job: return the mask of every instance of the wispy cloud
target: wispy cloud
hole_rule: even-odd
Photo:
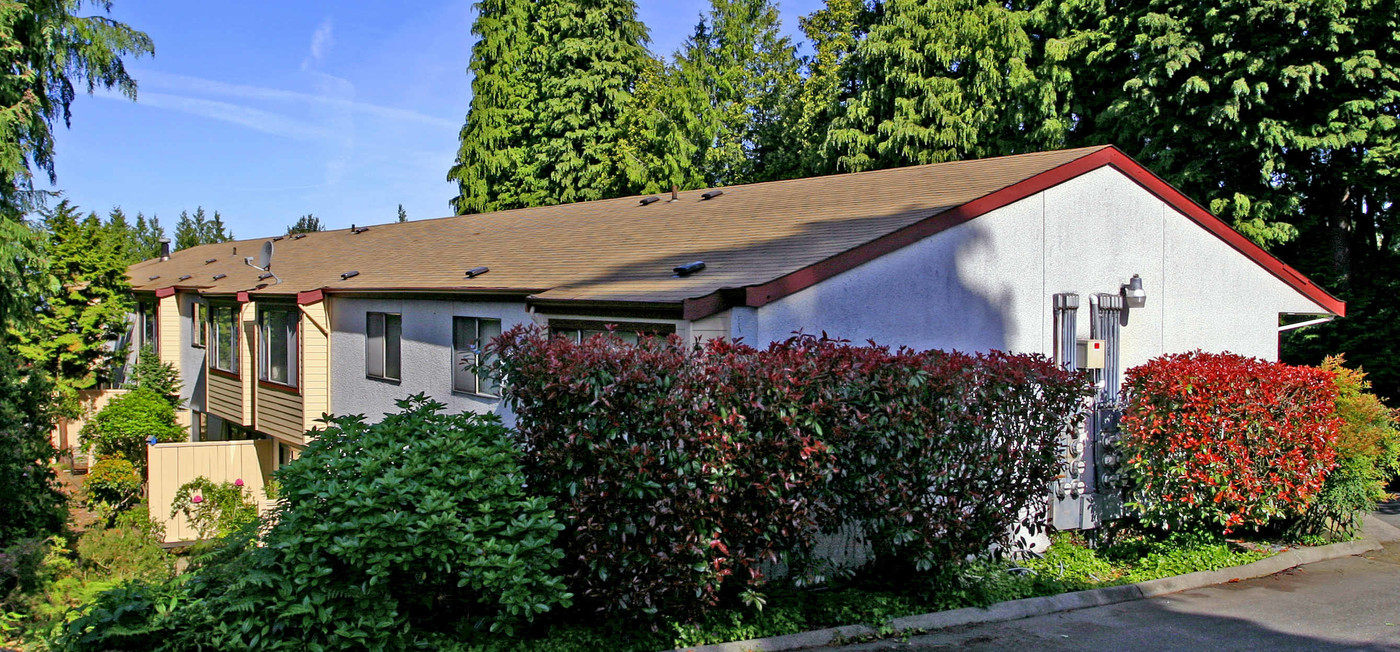
[[[260,109],[218,101],[155,92],[143,91],[140,95],[140,103],[147,106],[188,113],[235,124],[261,132],[298,140],[319,141],[335,139],[339,137],[334,131],[318,125]],[[123,95],[110,92],[97,92],[95,97],[128,101]]]
[[[317,62],[323,60],[327,52],[334,43],[331,20],[327,18],[317,28],[312,37],[310,55],[313,60]]]
[[[251,100],[327,105],[349,109],[355,112],[388,120],[414,122],[432,126],[454,129],[460,128],[460,122],[427,115],[410,110],[387,107],[340,97],[255,86],[235,84],[189,76],[148,70],[137,70],[132,73],[143,87],[137,101],[143,101],[148,93],[143,89],[152,88],[176,91],[182,94],[207,94]]]

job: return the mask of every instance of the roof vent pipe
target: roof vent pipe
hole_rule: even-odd
[[[359,271],[349,271],[340,275],[343,281],[354,277],[359,275]]]
[[[706,266],[703,261],[695,261],[693,262],[678,266],[673,268],[674,273],[679,277],[685,277],[704,270]]]
[[[701,200],[710,200],[714,198],[719,197],[725,193],[721,190],[712,190],[701,195]]]
[[[162,261],[169,261],[171,253],[170,248],[170,238],[160,238],[158,242],[160,246],[160,254],[159,259]]]
[[[669,202],[674,202],[679,201],[678,194],[678,186],[673,184],[671,191],[671,197]]]
[[[465,276],[470,279],[484,274],[490,271],[488,267],[482,266],[470,269],[465,272]]]

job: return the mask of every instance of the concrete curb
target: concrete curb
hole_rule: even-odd
[[[1362,554],[1382,547],[1381,542],[1400,541],[1400,530],[1368,515],[1370,520],[1364,521],[1364,539],[1308,548],[1291,549],[1265,559],[1240,566],[1212,571],[1204,571],[1132,584],[1003,602],[983,608],[973,607],[897,618],[881,631],[866,625],[851,625],[780,636],[685,648],[670,652],[778,652],[828,646],[843,639],[908,630],[927,631],[965,625],[1011,621],[1035,616],[1119,603],[1241,580],[1267,576],[1301,565]]]

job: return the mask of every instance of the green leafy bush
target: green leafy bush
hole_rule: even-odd
[[[370,426],[359,416],[332,419],[294,463],[278,471],[283,504],[264,533],[248,527],[220,541],[177,583],[127,585],[101,598],[74,618],[53,646],[59,650],[95,650],[121,646],[166,649],[358,650],[421,647],[469,634],[473,629],[510,632],[519,623],[571,601],[562,580],[553,573],[562,553],[552,545],[560,529],[544,499],[528,496],[510,434],[493,415],[442,414],[444,406],[418,395],[399,403],[403,411]]]
[[[86,495],[86,501],[90,508],[102,506],[112,509],[120,510],[130,505],[138,498],[142,488],[142,481],[135,468],[126,458],[112,456],[102,458],[90,468],[83,485]]]
[[[182,386],[178,372],[173,365],[161,361],[154,348],[150,344],[142,347],[128,383],[132,389],[148,391],[165,398],[176,411],[182,409],[184,402],[180,397]]]
[[[131,462],[144,477],[146,470],[145,448],[149,437],[154,436],[160,442],[185,441],[188,437],[187,432],[175,423],[175,410],[163,396],[146,390],[137,390],[114,398],[85,425],[82,431],[83,440],[91,443],[97,456],[120,456]]]
[[[1339,538],[1351,537],[1360,525],[1360,515],[1374,509],[1378,501],[1386,499],[1386,484],[1395,476],[1400,458],[1400,413],[1388,408],[1369,390],[1371,385],[1362,369],[1346,369],[1343,356],[1333,356],[1324,360],[1321,368],[1334,374],[1337,391],[1335,406],[1342,423],[1333,446],[1338,466],[1328,474],[1321,491],[1305,513],[1288,530],[1296,537]]]
[[[1147,525],[1175,530],[1196,528],[1216,532],[1264,525],[1272,519],[1300,515],[1321,490],[1325,476],[1334,465],[1336,439],[1340,422],[1335,416],[1333,373],[1314,368],[1292,366],[1234,355],[1198,352],[1160,357],[1127,371],[1124,392],[1126,403],[1120,444],[1125,462],[1123,475],[1130,485],[1128,505]]]
[[[215,483],[206,477],[200,476],[180,487],[174,495],[170,514],[172,518],[179,514],[183,514],[202,540],[226,536],[256,521],[258,517],[257,505],[243,485],[241,479],[230,482]]]

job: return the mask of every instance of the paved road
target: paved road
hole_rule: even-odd
[[[966,649],[973,650],[1131,650],[1135,651],[1175,650],[1400,650],[1400,544],[1389,544],[1386,548],[1365,555],[1316,563],[1267,577],[1179,593],[1163,597],[1003,623],[962,627],[913,638],[907,642],[887,641],[844,647],[845,651]],[[1400,503],[1386,520],[1400,526]]]

